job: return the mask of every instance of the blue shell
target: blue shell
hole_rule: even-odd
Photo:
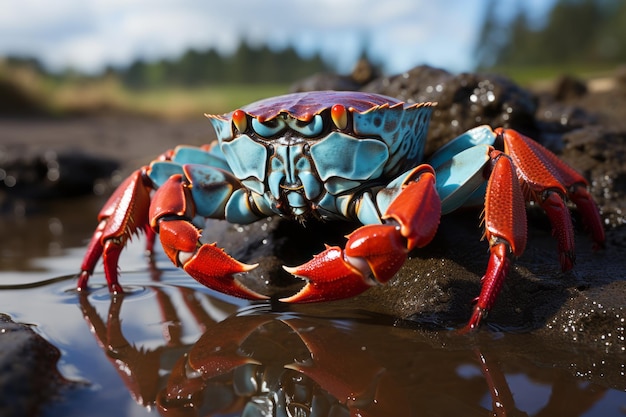
[[[248,223],[276,214],[304,221],[309,216],[325,219],[344,219],[357,220],[365,224],[381,222],[381,216],[400,192],[406,180],[423,160],[423,150],[433,103],[405,104],[392,98],[369,93],[325,91],[285,95],[264,100],[245,106],[239,111],[217,116],[208,116],[217,133],[218,143],[200,148],[181,146],[174,149],[171,158],[153,162],[148,174],[157,188],[175,173],[187,177],[197,216],[226,219],[233,223]],[[490,126],[481,126],[466,132],[438,150],[427,162],[435,169],[437,190],[441,200],[443,214],[464,206],[483,200],[485,185],[483,171],[496,136]],[[335,105],[343,106],[333,113],[332,109]]]
[[[245,130],[240,132],[232,120],[233,113],[217,116],[209,116],[218,136],[219,146],[232,172],[253,195],[250,199],[254,201],[265,200],[258,205],[270,210],[267,214],[279,214],[297,218],[309,215],[325,218],[355,217],[354,209],[342,206],[342,196],[353,195],[363,189],[374,186],[384,186],[395,177],[421,161],[432,107],[431,102],[408,105],[390,97],[374,94],[354,92],[322,91],[284,95],[256,102],[240,108],[246,113]],[[348,115],[348,124],[342,129],[334,124],[330,115],[332,106],[343,105]],[[231,215],[244,218],[245,212]],[[259,211],[259,206],[249,209]]]

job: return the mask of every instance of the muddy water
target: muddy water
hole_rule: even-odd
[[[263,304],[254,305],[210,292],[173,267],[159,250],[151,260],[144,256],[142,242],[136,239],[122,256],[123,283],[127,291],[124,296],[110,297],[100,269],[92,279],[90,294],[77,294],[74,279],[101,200],[93,197],[51,204],[25,216],[4,215],[1,219],[2,241],[0,283],[0,310],[19,322],[34,324],[37,332],[62,352],[58,368],[66,379],[82,382],[45,407],[44,415],[82,416],[147,415],[346,416],[350,415],[377,416],[421,415],[444,416],[622,416],[626,415],[626,379],[623,359],[611,363],[611,370],[597,371],[613,373],[610,381],[582,366],[592,354],[573,347],[549,346],[533,335],[500,333],[485,328],[473,336],[461,336],[447,330],[429,330],[385,316],[337,307],[333,304],[297,307]]]

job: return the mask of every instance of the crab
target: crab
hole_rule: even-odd
[[[328,247],[305,264],[284,269],[307,282],[298,292],[280,301],[301,303],[334,300],[355,296],[368,288],[388,282],[400,269],[410,252],[428,244],[435,236],[441,216],[465,206],[483,205],[484,236],[489,244],[490,255],[480,291],[465,329],[471,331],[478,326],[495,301],[514,259],[523,253],[527,242],[526,202],[532,201],[545,209],[557,241],[561,267],[565,272],[574,265],[574,230],[566,199],[575,203],[596,247],[603,247],[605,236],[600,214],[583,177],[535,141],[511,129],[480,126],[465,132],[438,150],[425,161],[424,148],[430,116],[435,102],[408,104],[386,96],[360,92],[319,91],[284,95],[256,102],[224,115],[207,115],[216,132],[218,141],[199,147],[179,146],[132,173],[114,192],[99,214],[99,223],[88,246],[77,284],[78,290],[85,290],[97,263],[101,257],[109,290],[115,294],[124,291],[118,281],[118,258],[127,241],[134,233],[145,231],[150,249],[158,233],[164,250],[172,262],[208,288],[233,296],[249,299],[269,298],[244,286],[236,277],[256,267],[234,259],[215,243],[202,243],[202,229],[205,218],[222,219],[232,223],[246,224],[275,215],[305,223],[307,219],[359,221],[362,225],[349,235],[344,247]]]

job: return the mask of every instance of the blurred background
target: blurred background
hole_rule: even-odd
[[[603,75],[626,61],[626,2],[619,0],[454,0],[324,1],[314,2],[286,0],[209,2],[152,0],[108,1],[59,0],[53,7],[34,0],[6,1],[0,19],[0,115],[69,115],[108,111],[123,111],[182,119],[208,112],[223,112],[255,99],[287,91],[292,82],[319,72],[350,73],[360,59],[366,58],[378,74],[398,74],[423,63],[455,72],[482,71],[504,73],[523,85],[567,74],[583,78]]]

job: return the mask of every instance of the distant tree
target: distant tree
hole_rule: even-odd
[[[225,81],[230,82],[238,82],[251,83],[252,77],[249,75],[254,71],[251,66],[253,61],[251,48],[247,43],[242,41],[232,56],[226,58],[227,66],[229,70],[225,76]]]
[[[265,83],[288,83],[305,77],[317,72],[327,71],[329,67],[318,54],[305,58],[301,57],[292,46],[277,51],[273,50],[265,45],[254,47],[243,40],[232,55],[222,56],[213,49],[202,51],[191,49],[187,51],[177,60],[163,60],[152,62],[137,60],[125,69],[119,70],[120,77],[128,87],[137,89],[150,88],[162,85],[177,85],[189,87],[219,83],[237,83],[242,84]]]
[[[2,63],[8,67],[19,68],[27,68],[37,73],[41,74],[45,73],[45,69],[41,62],[37,59],[33,57],[17,56],[8,56],[4,58],[0,57],[1,64]]]
[[[542,40],[543,48],[538,48],[535,58],[539,63],[560,62],[572,63],[591,58],[593,54],[593,45],[598,36],[598,29],[606,23],[608,16],[602,11],[604,1],[590,0],[560,0],[556,4],[549,17],[548,25],[539,33]]]
[[[225,59],[214,49],[208,49],[201,54],[202,58],[199,65],[200,65],[201,69],[195,82],[198,84],[208,84],[222,82],[225,78],[227,71]]]
[[[126,85],[131,88],[135,88],[139,89],[147,87],[146,73],[147,65],[143,60],[139,59],[132,63],[129,67],[124,70],[120,70],[122,82]]]
[[[626,1],[616,1],[607,6],[607,13],[610,17],[603,26],[598,29],[598,34],[594,46],[599,58],[622,63],[626,62]]]
[[[484,20],[475,49],[475,55],[479,67],[490,67],[494,66],[507,43],[506,39],[508,35],[503,33],[508,29],[501,24],[496,12],[497,8],[498,0],[488,0],[486,4]]]
[[[500,48],[498,57],[499,63],[506,65],[513,65],[523,63],[531,57],[536,57],[539,52],[535,48],[536,34],[529,30],[529,20],[524,12],[519,12],[508,26],[508,37],[510,41],[509,45],[505,45]]]
[[[191,87],[199,84],[203,77],[207,75],[204,74],[204,65],[205,56],[200,52],[194,49],[190,49],[182,55],[178,62],[178,73],[176,79],[180,84]]]
[[[589,63],[615,63],[624,58],[626,43],[626,3],[620,0],[558,0],[550,12],[545,26],[537,29],[529,20],[523,7],[519,7],[515,16],[511,22],[501,22],[494,12],[496,0],[491,0],[486,12],[483,26],[476,49],[479,67],[537,65]]]

